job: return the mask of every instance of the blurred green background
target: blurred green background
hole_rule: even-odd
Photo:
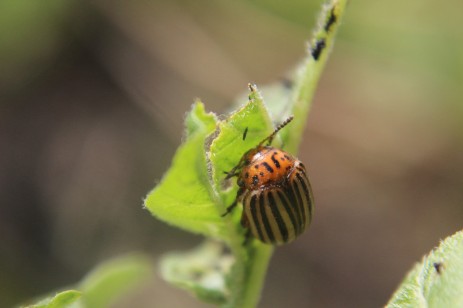
[[[30,298],[75,283],[97,263],[129,251],[142,251],[152,256],[154,266],[163,252],[193,248],[202,238],[176,230],[152,218],[142,207],[142,199],[162,176],[182,138],[184,115],[196,96],[202,98],[209,110],[224,114],[235,96],[245,91],[248,81],[261,85],[280,80],[302,59],[322,1],[237,0],[116,1],[2,0],[0,10],[0,307],[10,306]],[[463,206],[463,28],[460,24],[463,8],[461,1],[376,1],[359,0],[350,2],[344,22],[315,97],[299,158],[308,166],[316,200],[315,214],[311,228],[295,243],[279,248],[272,259],[260,307],[371,307],[384,305],[411,265],[443,238],[462,228]],[[206,307],[188,295],[153,276],[150,283],[118,304],[118,308],[133,305],[157,307]]]

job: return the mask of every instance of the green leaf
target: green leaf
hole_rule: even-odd
[[[83,295],[80,302],[85,307],[107,307],[121,296],[132,290],[137,286],[152,273],[152,267],[149,259],[141,255],[131,255],[120,257],[103,263],[90,273],[87,276],[81,283],[79,287]]]
[[[47,298],[38,302],[39,303],[26,307],[37,308],[61,308],[70,307],[82,296],[81,292],[74,290],[68,290],[56,294],[55,296]]]
[[[182,253],[170,253],[163,258],[161,264],[161,270],[163,278],[174,285],[187,290],[191,292],[199,298],[207,302],[218,304],[224,303],[226,298],[230,294],[226,284],[225,277],[229,272],[234,259],[230,252],[225,251],[223,245],[217,242],[207,241],[204,244],[190,252]]]
[[[201,134],[203,131],[207,132],[211,132],[215,127],[217,120],[213,113],[206,113],[205,109],[204,104],[199,101],[196,101],[192,108],[191,112],[188,113],[185,120],[186,134],[187,138],[197,133]]]
[[[220,216],[215,202],[210,195],[204,145],[207,136],[214,132],[216,119],[214,115],[205,111],[202,103],[196,102],[186,119],[186,140],[176,152],[171,166],[159,185],[149,193],[145,201],[145,207],[156,217],[168,223],[189,231],[217,238],[226,238],[223,221]]]
[[[187,117],[185,122],[187,139],[177,151],[174,157],[171,167],[164,177],[161,183],[149,194],[145,201],[145,205],[153,215],[164,221],[189,231],[220,239],[228,242],[235,236],[242,237],[242,232],[237,233],[236,229],[219,215],[225,211],[226,206],[232,203],[236,195],[236,183],[224,183],[224,172],[230,171],[238,162],[243,154],[272,132],[274,128],[258,90],[253,86],[247,104],[223,121],[217,122],[214,115],[205,112],[203,104],[197,102]],[[243,133],[247,129],[246,141],[242,139]],[[226,189],[225,184],[233,189]]]
[[[232,183],[224,183],[225,173],[229,171],[237,165],[244,153],[250,149],[255,147],[258,143],[272,132],[274,128],[272,122],[264,105],[262,97],[254,85],[250,85],[251,92],[249,95],[248,103],[232,114],[225,120],[218,123],[218,128],[213,140],[210,143],[208,154],[208,166],[211,171],[210,178],[211,185],[218,202],[222,203],[222,212],[225,212],[225,207],[233,201],[236,195],[237,185],[229,185]],[[234,186],[233,193],[226,189],[225,185]],[[246,139],[243,141],[243,134],[246,130]]]
[[[443,240],[440,245],[423,258],[422,262],[415,265],[406,277],[387,305],[388,308],[409,307],[463,307],[463,230]]]

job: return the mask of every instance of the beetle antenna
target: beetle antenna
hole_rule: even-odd
[[[273,139],[278,132],[293,120],[294,116],[289,116],[286,120],[277,126],[273,133],[261,141],[258,145],[259,147],[267,141],[269,146],[273,140]]]

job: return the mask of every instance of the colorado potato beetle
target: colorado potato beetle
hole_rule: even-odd
[[[256,146],[245,153],[237,164],[230,172],[226,172],[226,180],[236,176],[239,188],[235,200],[226,210],[222,217],[231,212],[240,202],[244,206],[241,218],[241,225],[247,229],[247,237],[251,235],[264,243],[277,245],[291,242],[303,232],[310,223],[312,217],[313,197],[310,183],[308,179],[305,167],[301,161],[284,151],[271,146],[274,137],[282,128],[292,121],[293,117],[289,118],[281,124],[267,137]],[[243,138],[247,132],[246,128]]]

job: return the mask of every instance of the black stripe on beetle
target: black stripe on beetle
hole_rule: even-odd
[[[294,224],[297,235],[298,234],[303,230],[303,222],[301,214],[300,216],[300,211],[298,206],[297,206],[299,201],[293,188],[291,184],[286,188],[285,192],[289,202],[288,206],[291,208],[291,213],[293,213],[295,223]],[[284,195],[279,197],[283,200]]]
[[[290,188],[296,201],[295,200],[294,207],[297,212],[298,216],[299,214],[301,230],[305,228],[306,223],[306,219],[305,219],[303,206],[304,206],[303,194],[301,193],[299,185],[295,175],[297,173],[295,170],[290,178]]]
[[[274,171],[272,167],[266,162],[263,162],[262,164],[266,169],[268,172],[273,173]]]
[[[306,218],[304,214],[304,204],[303,197],[299,188],[299,186],[296,181],[293,180],[291,186],[297,201],[294,205],[295,209],[297,209],[297,212],[300,219],[300,224],[302,230],[306,224]]]
[[[294,231],[293,230],[294,236],[294,237],[300,233],[300,229],[298,224],[297,223],[295,216],[287,198],[280,190],[276,192],[277,196],[277,202],[282,205],[289,218],[289,224]]]
[[[275,151],[271,157],[271,159],[277,169],[281,168],[280,167],[280,164],[278,160],[274,157],[279,153],[276,152]]]
[[[260,195],[259,193],[259,200],[260,216],[266,232],[266,234],[270,242],[273,243],[275,242],[275,237],[272,231],[269,219],[266,210],[266,206],[265,202],[264,195],[262,192]]]
[[[278,208],[278,206],[273,197],[273,193],[272,191],[268,191],[267,193],[268,201],[270,208],[277,226],[280,234],[282,238],[277,242],[287,242],[288,240],[288,230],[285,223],[281,212]]]
[[[312,57],[317,61],[319,58],[323,50],[326,46],[326,43],[324,39],[321,39],[317,40],[314,47],[312,48],[311,53]]]
[[[261,229],[261,226],[258,219],[257,206],[257,195],[255,194],[253,194],[250,200],[248,205],[247,202],[243,202],[246,204],[247,204],[250,210],[252,218],[252,222],[255,227],[256,230],[259,238],[262,239],[263,239],[263,233]]]
[[[295,172],[292,176],[290,180],[294,193],[297,200],[296,204],[301,220],[301,226],[303,230],[307,224],[307,216],[309,212],[308,206],[310,206],[310,202],[307,197],[305,193],[305,184],[304,177],[301,176],[299,172]]]
[[[312,204],[310,196],[310,190],[309,192],[308,182],[306,182],[306,177],[304,177],[299,173],[296,174],[296,175],[299,180],[300,183],[304,192],[304,202],[308,203],[306,204],[304,204],[304,210],[306,209],[309,211],[308,216],[310,219],[312,212]]]

